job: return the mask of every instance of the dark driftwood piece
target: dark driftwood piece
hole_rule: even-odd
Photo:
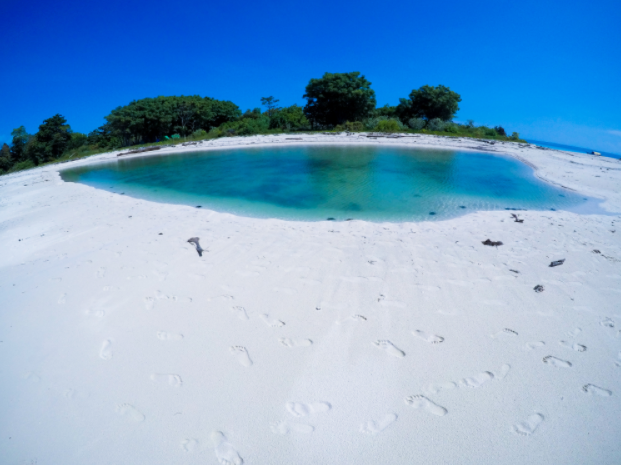
[[[518,215],[513,213],[513,214],[510,215],[514,218],[515,221],[513,222],[522,223],[523,223],[524,219],[519,219]]]
[[[492,241],[489,239],[484,240],[486,241],[482,241],[482,244],[489,246],[499,246],[504,244],[500,241]]]
[[[127,155],[140,153],[152,151],[161,149],[161,147],[144,147],[146,148],[142,148],[127,152],[118,154],[117,157],[119,157]]]
[[[541,285],[536,285],[534,288],[535,292],[539,293],[544,291],[544,287]]]
[[[199,238],[197,237],[193,237],[187,240],[188,243],[192,243],[196,248],[198,254],[202,257],[202,252],[204,251],[201,247],[199,243]]]
[[[561,259],[561,260],[554,261],[550,263],[549,267],[554,267],[562,265],[564,263],[565,259]]]

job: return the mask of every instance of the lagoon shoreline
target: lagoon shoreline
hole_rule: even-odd
[[[126,463],[218,463],[218,458],[255,463],[409,464],[413,456],[426,463],[519,464],[571,463],[592,464],[621,462],[619,410],[621,406],[621,212],[621,168],[619,160],[537,148],[523,144],[421,136],[404,139],[369,139],[363,135],[299,135],[288,141],[286,135],[219,139],[187,147],[174,147],[129,157],[290,144],[359,144],[468,150],[512,156],[532,167],[541,180],[597,198],[609,215],[585,215],[563,211],[520,211],[525,223],[515,223],[507,211],[480,211],[444,221],[391,223],[351,222],[305,222],[249,218],[178,205],[158,204],[60,180],[59,169],[118,159],[114,152],[0,177],[0,239],[5,246],[0,260],[2,389],[0,447],[7,463]],[[202,256],[187,241],[190,237],[200,237]],[[499,248],[482,245],[485,239],[504,242]],[[549,267],[551,261],[565,259],[561,266]]]

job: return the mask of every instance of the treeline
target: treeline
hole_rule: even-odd
[[[358,72],[345,73],[325,73],[322,78],[311,79],[303,96],[307,103],[304,107],[296,105],[281,107],[273,96],[260,98],[264,109],[257,108],[243,112],[232,102],[197,96],[172,96],[140,99],[113,110],[105,118],[105,124],[88,134],[72,131],[65,118],[59,114],[44,120],[36,134],[28,134],[23,126],[12,130],[12,143],[3,145],[0,152],[0,174],[28,168],[59,159],[82,156],[132,145],[163,142],[183,138],[197,139],[298,131],[334,130],[344,131],[415,132],[519,140],[519,135],[514,132],[510,138],[502,127],[475,126],[472,121],[464,125],[452,121],[459,108],[461,96],[446,86],[425,86],[413,90],[395,106],[386,105],[378,108],[374,92],[369,81]]]

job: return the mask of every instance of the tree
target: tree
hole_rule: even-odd
[[[10,147],[4,142],[0,151],[0,173],[8,171],[12,165],[11,155],[10,151]]]
[[[262,97],[261,100],[262,105],[266,106],[268,115],[271,119],[275,110],[278,110],[278,107],[275,105],[280,101],[272,96],[268,96],[270,97]]]
[[[31,136],[26,132],[25,126],[21,126],[14,129],[11,133],[12,139],[11,154],[11,158],[13,162],[20,162],[26,160],[25,148],[27,143]]]
[[[39,131],[29,142],[26,149],[27,158],[37,165],[59,158],[68,147],[71,139],[72,131],[65,118],[58,113],[52,117],[45,120],[39,127]]]
[[[291,105],[293,106],[276,109],[273,113],[270,119],[270,129],[274,129],[279,128],[286,131],[305,129],[310,127],[309,122],[304,113],[303,108],[297,105]]]
[[[346,121],[359,121],[368,117],[376,106],[375,92],[370,87],[371,83],[364,78],[358,71],[348,73],[325,73],[321,79],[311,79],[303,96],[308,101],[303,111],[313,125],[317,125],[333,127]]]
[[[412,90],[408,99],[401,98],[396,110],[397,114],[402,121],[407,121],[413,117],[421,117],[429,121],[436,118],[446,121],[451,120],[459,109],[458,103],[461,101],[461,96],[446,86],[440,85],[436,87],[425,85],[419,89]]]

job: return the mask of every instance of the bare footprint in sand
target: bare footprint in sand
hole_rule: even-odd
[[[581,328],[574,328],[576,329],[567,332],[566,335],[571,338],[573,338],[575,337],[582,331]]]
[[[218,431],[214,431],[211,435],[211,440],[214,447],[216,457],[221,465],[243,465],[243,460],[222,432]]]
[[[360,425],[360,432],[371,435],[375,435],[383,431],[396,421],[398,417],[395,413],[388,413],[378,420],[379,421],[370,420]]]
[[[241,320],[249,320],[249,317],[247,312],[245,308],[241,306],[235,306],[230,309],[236,314],[236,316]]]
[[[509,372],[511,368],[512,367],[508,364],[503,364],[501,367],[500,371],[496,374],[494,374],[494,379],[499,381],[504,379]]]
[[[335,323],[340,325],[349,322],[363,322],[367,321],[367,318],[362,315],[356,314],[346,318],[342,321],[336,321]]]
[[[560,345],[565,348],[579,352],[583,352],[587,350],[587,347],[583,345],[566,341],[560,341],[559,344]]]
[[[405,398],[405,403],[410,406],[416,409],[423,409],[432,414],[438,416],[442,416],[446,415],[447,411],[445,408],[436,404],[423,395],[414,395]]]
[[[405,353],[394,345],[391,341],[387,340],[379,340],[372,343],[377,347],[383,350],[388,354],[392,356],[402,358],[400,357],[405,357]]]
[[[302,417],[311,415],[319,413],[324,413],[330,411],[332,407],[330,403],[326,402],[300,403],[298,402],[287,402],[286,407],[290,414],[296,417]]]
[[[127,403],[117,405],[116,410],[117,413],[130,419],[137,422],[141,422],[145,420],[145,416],[132,405]]]
[[[494,379],[494,374],[488,371],[484,371],[472,377],[462,379],[459,382],[460,387],[477,388],[490,380]]]
[[[568,368],[572,367],[572,364],[568,361],[563,360],[552,356],[547,356],[543,358],[543,362],[552,366],[562,368]]]
[[[421,330],[415,330],[411,332],[413,333],[412,334],[418,337],[426,342],[433,344],[438,344],[444,341],[444,337],[443,337],[429,333],[427,333]]]
[[[490,336],[493,338],[498,339],[512,338],[511,337],[519,336],[517,332],[513,330],[508,328],[504,328],[504,329]]]
[[[156,337],[161,340],[166,341],[178,341],[183,340],[184,337],[183,334],[178,333],[174,333],[163,331],[159,331],[156,333]]]
[[[192,438],[188,438],[181,441],[180,445],[182,449],[186,452],[192,452],[196,449],[198,445],[198,441],[196,439]]]
[[[64,304],[66,303],[66,299],[67,295],[66,293],[62,293],[58,300],[58,304]]]
[[[232,354],[236,356],[237,359],[240,364],[245,367],[250,367],[253,363],[249,356],[246,348],[242,346],[231,346],[229,350]]]
[[[309,339],[298,339],[284,338],[280,338],[279,341],[284,346],[292,348],[297,347],[308,347],[312,345],[313,341]]]
[[[110,360],[112,357],[112,342],[110,339],[106,339],[103,343],[99,353],[100,358],[104,360]]]
[[[531,351],[541,347],[545,346],[545,342],[543,341],[538,341],[534,342],[528,343],[525,345],[525,350],[527,351]]]
[[[513,425],[513,431],[518,434],[528,436],[534,433],[539,426],[544,420],[546,418],[541,414],[535,413],[530,415],[526,421]]]
[[[597,386],[590,384],[588,384],[584,386],[583,385],[582,390],[586,393],[592,395],[596,395],[604,397],[608,397],[612,395],[612,391]]]
[[[259,316],[265,324],[270,327],[281,327],[285,325],[285,322],[275,319],[270,319],[269,315],[267,314],[263,314]]]
[[[311,425],[296,423],[292,423],[284,421],[278,421],[270,424],[271,431],[277,434],[285,435],[291,432],[297,433],[308,434],[314,432],[314,427]]]
[[[106,268],[104,267],[102,267],[98,269],[97,273],[97,277],[100,278],[104,278],[106,274]]]
[[[146,310],[151,310],[154,308],[155,302],[155,298],[150,296],[144,298],[144,302]]]
[[[182,387],[182,380],[180,376],[176,374],[152,374],[150,378],[153,381],[162,384],[167,384],[172,387]]]

